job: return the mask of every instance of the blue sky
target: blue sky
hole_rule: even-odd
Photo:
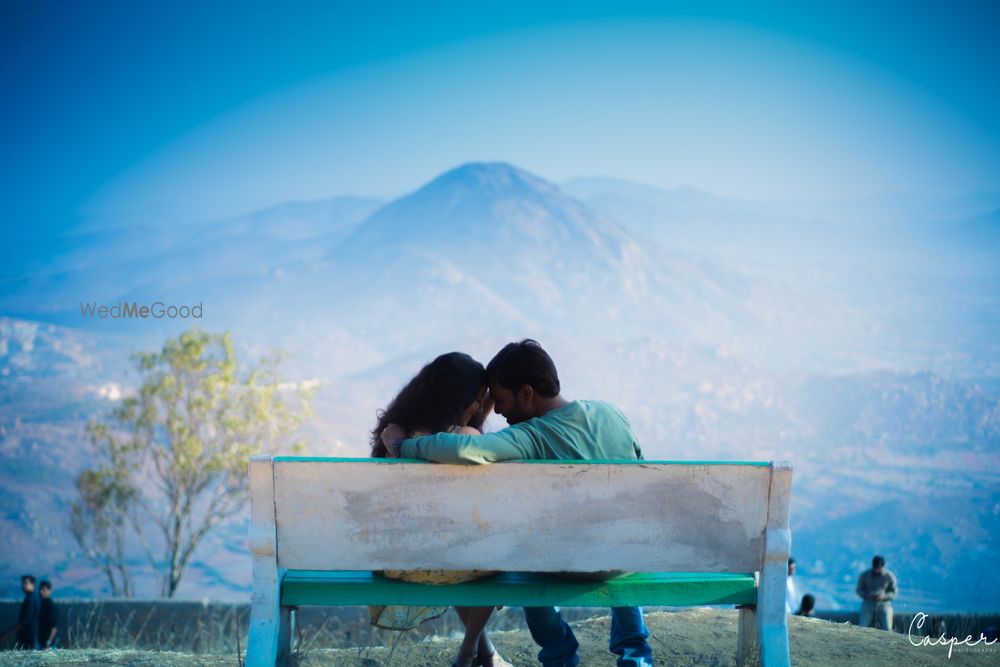
[[[994,78],[1000,55],[997,3],[940,3],[915,10],[910,3],[829,3],[809,9],[801,3],[340,3],[48,2],[8,0],[0,7],[0,67],[5,223],[15,243],[32,244],[77,225],[186,221],[234,214],[280,201],[351,193],[392,197],[463,161],[507,160],[556,180],[582,175],[610,175],[671,187],[687,184],[724,194],[760,197],[852,196],[886,192],[949,195],[1000,187],[1000,90]]]

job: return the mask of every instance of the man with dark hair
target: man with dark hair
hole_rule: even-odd
[[[856,589],[857,593],[863,600],[859,617],[859,627],[876,627],[886,630],[892,630],[893,611],[891,602],[898,593],[898,585],[896,576],[885,567],[885,559],[877,554],[872,561],[872,568],[863,572],[859,578]]]
[[[520,342],[509,343],[496,354],[486,367],[487,373],[495,385],[508,388],[515,388],[527,385],[544,396],[553,397],[560,393],[560,384],[555,365],[551,358],[537,342],[531,339],[526,339]]]
[[[20,608],[17,623],[4,633],[4,637],[16,631],[16,648],[27,650],[34,650],[39,648],[39,627],[40,601],[36,586],[36,578],[32,575],[26,574],[21,576],[21,587],[25,595]]]
[[[39,583],[40,601],[39,632],[39,641],[42,649],[53,648],[57,647],[58,621],[56,606],[52,598],[52,583],[47,580],[43,580]]]
[[[478,436],[443,433],[385,443],[402,456],[446,463],[484,464],[499,461],[533,459],[587,460],[642,459],[641,449],[623,413],[613,405],[600,401],[569,401],[561,396],[559,379],[552,359],[536,341],[528,339],[506,345],[487,365],[489,389],[497,413],[506,418],[510,427]],[[534,640],[542,647],[538,657],[544,667],[574,666],[579,664],[578,643],[573,632],[554,607],[525,608],[526,620]],[[610,650],[617,655],[619,667],[652,667],[652,651],[647,641],[649,635],[638,607],[612,608]]]

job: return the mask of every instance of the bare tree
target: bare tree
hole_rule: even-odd
[[[133,493],[124,498],[129,508],[122,518],[128,522],[160,577],[160,594],[173,597],[199,544],[215,526],[245,509],[248,498],[247,468],[250,456],[288,444],[294,450],[302,450],[302,441],[289,442],[309,414],[310,387],[283,385],[277,372],[279,357],[273,356],[241,375],[230,334],[210,334],[193,329],[167,341],[159,352],[133,355],[143,381],[136,394],[125,399],[113,415],[116,431],[127,434],[127,440],[119,442],[107,427],[100,431],[107,459],[117,450],[127,453],[111,466],[115,473],[123,476]]]
[[[137,492],[131,483],[127,449],[109,433],[106,425],[90,423],[87,430],[95,447],[107,459],[96,468],[86,470],[77,477],[76,484],[80,499],[71,504],[70,525],[77,542],[85,556],[104,573],[108,580],[112,595],[118,597],[131,597],[133,592],[126,562],[126,533]]]

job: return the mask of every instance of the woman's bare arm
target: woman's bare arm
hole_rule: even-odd
[[[398,444],[408,436],[405,431],[400,425],[393,423],[389,423],[381,434],[381,439],[388,451],[388,457],[397,458],[400,456],[398,449]],[[460,435],[482,435],[481,431],[471,426],[463,426],[453,432]]]

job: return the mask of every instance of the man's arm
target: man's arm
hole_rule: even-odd
[[[483,464],[501,461],[539,458],[531,436],[525,429],[518,427],[510,427],[497,432],[480,435],[469,435],[442,433],[404,440],[399,447],[400,456],[404,458],[416,458],[443,463],[466,464]]]
[[[887,571],[889,582],[883,594],[881,599],[885,601],[890,601],[894,599],[898,593],[897,580],[896,576],[891,571]]]
[[[50,648],[56,637],[58,630],[58,613],[55,603],[50,601],[45,610],[46,621],[50,628],[49,634],[47,637],[41,638],[44,648]]]
[[[861,599],[868,600],[868,594],[867,587],[865,584],[866,577],[864,572],[859,577],[858,582],[856,588],[856,592]]]

